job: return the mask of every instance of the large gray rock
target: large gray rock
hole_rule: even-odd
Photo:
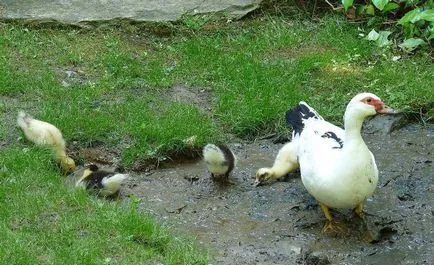
[[[99,21],[106,21],[116,19],[127,19],[135,21],[175,21],[185,14],[197,14],[213,12],[223,12],[230,17],[240,17],[257,8],[261,0],[221,0],[219,1],[209,0],[104,0],[0,0],[0,19],[5,20],[46,21],[55,21],[68,24],[76,24]]]
[[[395,115],[378,115],[366,121],[363,126],[363,132],[366,134],[375,134],[379,133],[380,134],[385,135],[389,134],[395,130],[399,129],[406,125],[408,122],[407,118],[401,114]]]

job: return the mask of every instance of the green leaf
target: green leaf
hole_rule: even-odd
[[[380,31],[379,33],[379,37],[376,42],[377,46],[381,47],[385,47],[390,45],[392,41],[388,40],[388,36],[393,32],[387,31]]]
[[[409,52],[415,49],[416,48],[421,45],[425,45],[426,43],[425,41],[419,38],[411,38],[404,41],[404,42],[399,45],[399,47],[408,52]]]
[[[413,20],[420,12],[420,10],[418,9],[414,9],[414,10],[407,12],[398,22],[398,24],[405,24],[410,22],[414,23]]]
[[[428,38],[429,40],[434,39],[434,27],[430,27],[427,29],[429,33],[429,37]]]
[[[434,8],[426,10],[425,10],[417,15],[414,22],[412,21],[414,23],[416,21],[422,20],[429,21],[433,22],[434,20]]]
[[[358,5],[360,6],[357,6],[356,11],[356,15],[360,16],[364,14],[365,12],[366,6],[362,5]]]
[[[372,2],[379,10],[383,10],[383,9],[385,6],[389,1],[390,0],[372,0]]]
[[[375,13],[375,9],[373,5],[368,5],[367,7],[366,5],[365,13],[369,15],[374,15]]]
[[[375,29],[372,29],[366,38],[367,40],[374,41],[378,47],[385,47],[390,45],[391,43],[392,42],[388,40],[388,36],[392,33],[389,31],[384,31],[376,32]]]
[[[398,22],[398,24],[405,24],[409,22],[414,23],[418,21],[423,20],[433,22],[434,20],[434,8],[429,9],[422,11],[420,10],[422,9],[417,8],[405,14]]]
[[[346,10],[353,5],[354,0],[342,0],[342,3],[345,9]]]
[[[394,2],[391,2],[387,3],[384,7],[382,11],[385,12],[383,13],[389,12],[396,9],[400,7],[399,4],[398,4]]]
[[[379,33],[376,32],[375,29],[372,29],[369,33],[367,37],[367,40],[374,41],[376,41],[379,37],[380,36]]]

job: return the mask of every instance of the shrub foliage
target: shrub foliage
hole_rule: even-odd
[[[397,37],[403,40],[399,46],[406,51],[410,51],[420,46],[428,43],[432,44],[434,37],[434,0],[366,0],[362,1],[348,0],[340,0],[348,16],[354,19],[368,19],[368,25],[380,27],[382,25],[397,25]]]

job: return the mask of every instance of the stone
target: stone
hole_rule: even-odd
[[[366,121],[365,122],[363,126],[363,133],[368,134],[376,134],[378,133],[384,135],[390,134],[392,132],[404,126],[407,122],[407,118],[403,115],[397,114],[399,115],[378,115]]]
[[[19,0],[0,0],[0,19],[4,21],[13,20],[19,20],[27,22],[53,22],[78,25],[93,22],[109,21],[117,19],[122,19],[134,21],[146,21],[150,22],[167,21],[174,21],[179,20],[184,14],[200,14],[217,12],[221,12],[231,18],[241,17],[256,9],[262,0],[224,0],[220,1],[206,0],[168,0],[164,1],[146,0]]]

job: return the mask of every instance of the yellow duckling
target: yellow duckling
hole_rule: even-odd
[[[299,168],[298,158],[297,153],[297,146],[290,142],[284,145],[279,151],[275,159],[273,166],[270,168],[261,168],[257,171],[254,185],[257,186],[262,184],[268,181],[280,178],[291,172],[292,172]]]
[[[53,125],[49,123],[32,118],[31,116],[22,111],[19,111],[17,119],[17,125],[21,128],[25,135],[28,140],[38,145],[49,145],[53,147],[55,152],[55,160],[59,163],[61,167],[66,173],[73,172],[76,167],[74,160],[67,156],[66,151],[65,142],[62,135],[60,130]]]

